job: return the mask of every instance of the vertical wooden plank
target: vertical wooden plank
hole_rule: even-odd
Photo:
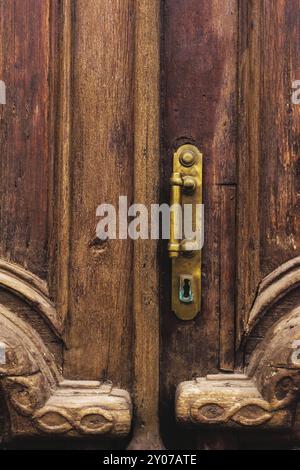
[[[19,264],[45,279],[47,274],[48,207],[48,176],[51,165],[48,143],[52,136],[49,121],[49,85],[48,81],[50,48],[49,41],[49,2],[33,0],[0,0],[0,79],[6,83],[7,91],[7,105],[0,105],[0,146],[1,150],[0,175],[0,198],[1,202],[0,219],[0,256],[15,263]]]
[[[243,329],[243,320],[253,301],[260,278],[260,222],[259,199],[260,165],[260,118],[261,112],[260,89],[261,59],[261,10],[262,2],[258,0],[240,1],[239,48],[239,108],[238,115],[239,123],[238,146],[238,158],[237,227],[238,231],[237,240],[237,340],[238,345]]]
[[[300,0],[273,0],[269,1],[263,0],[262,5],[262,42],[261,57],[263,69],[261,75],[261,117],[260,121],[261,137],[261,165],[260,176],[261,186],[260,199],[261,221],[261,275],[265,276],[289,259],[299,255],[300,245],[299,219],[300,215],[299,152],[300,118],[300,106],[292,104],[292,83],[300,77],[299,39],[300,35]],[[273,51],[271,55],[268,51]]]
[[[240,2],[239,81],[239,176],[238,197],[237,283],[238,341],[243,331],[243,321],[251,308],[260,280],[283,263],[299,254],[300,238],[298,227],[299,211],[299,155],[300,107],[292,104],[292,83],[300,74],[300,63],[298,50],[300,29],[299,11],[300,7],[299,0],[287,1],[283,0],[275,1],[246,0]]]
[[[188,0],[177,2],[166,0],[164,5],[163,87],[164,106],[163,113],[164,148],[162,160],[164,168],[161,180],[163,202],[169,202],[169,189],[168,182],[171,171],[173,150],[183,143],[190,142],[198,146],[204,155],[203,166],[203,189],[205,209],[205,237],[203,250],[202,307],[200,315],[192,322],[180,322],[171,311],[169,300],[171,295],[169,285],[170,269],[166,254],[162,256],[162,281],[163,291],[161,292],[162,322],[161,380],[162,422],[165,438],[178,445],[191,445],[189,433],[178,433],[172,418],[174,404],[172,400],[177,385],[182,381],[211,372],[215,372],[219,369],[220,299],[220,255],[221,241],[219,195],[221,185],[236,185],[236,160],[237,74],[237,47],[238,13],[236,0],[217,1],[195,0]],[[222,246],[227,247],[225,240]]]
[[[234,341],[235,335],[235,280],[236,258],[235,254],[236,212],[236,186],[220,186],[220,228],[221,232],[220,237],[220,370],[230,372],[234,371],[235,349]]]
[[[134,8],[132,0],[99,1],[95,0],[77,0],[74,5],[72,110],[71,114],[72,126],[70,204],[69,314],[67,348],[65,355],[65,376],[75,379],[108,379],[128,389],[131,385],[132,347],[132,240],[108,240],[102,243],[96,239],[96,207],[102,203],[109,203],[118,208],[119,195],[128,196],[129,204],[133,198],[133,143],[134,123],[133,96],[134,24],[133,20]]]
[[[51,59],[52,63],[51,84],[53,109],[52,118],[54,122],[55,137],[51,147],[54,162],[51,181],[51,210],[50,208],[52,230],[49,234],[49,286],[51,294],[55,301],[57,311],[63,322],[67,319],[68,310],[70,231],[70,156],[71,134],[71,103],[72,73],[71,67],[72,63],[72,4],[71,0],[66,0],[62,2],[52,2],[51,17]]]
[[[136,240],[134,244],[134,321],[135,327],[134,374],[135,431],[131,449],[158,449],[162,447],[160,440],[159,423],[159,344],[160,332],[159,309],[159,278],[156,240]],[[159,142],[160,112],[159,106],[160,46],[160,0],[139,0],[135,5],[135,151],[134,174],[134,191],[135,201],[144,204],[150,212],[152,204],[157,204],[159,200],[160,148]]]

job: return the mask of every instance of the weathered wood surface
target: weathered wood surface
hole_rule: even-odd
[[[7,83],[7,106],[0,106],[0,138],[1,154],[0,177],[1,204],[0,219],[0,301],[41,336],[42,345],[54,354],[57,365],[64,363],[66,377],[71,379],[108,380],[130,391],[134,399],[136,421],[131,448],[162,447],[158,430],[160,398],[162,435],[168,447],[223,447],[235,445],[220,434],[198,434],[182,431],[175,425],[174,403],[176,386],[181,382],[218,371],[231,371],[252,361],[270,339],[275,323],[300,305],[297,266],[284,272],[283,263],[299,255],[299,108],[291,103],[292,81],[300,78],[299,44],[300,30],[300,0],[164,0],[112,0],[54,0],[0,0],[0,79]],[[119,195],[128,195],[128,202],[169,202],[169,178],[174,148],[187,141],[197,145],[204,154],[205,243],[203,253],[203,290],[202,311],[195,321],[182,324],[172,313],[170,306],[169,264],[166,247],[161,245],[161,255],[158,259],[156,242],[111,241],[100,243],[95,238],[97,204],[104,202],[117,204]],[[159,159],[159,30],[161,12],[161,65],[162,145]],[[60,337],[65,319],[67,348],[62,362]],[[258,382],[272,388],[268,377],[260,373]],[[161,269],[160,310],[158,304],[158,269]],[[128,433],[131,412],[128,400],[126,428]],[[269,277],[258,287],[263,278],[279,266],[279,271]],[[49,404],[61,407],[60,394]],[[273,364],[267,374],[279,373],[277,366]],[[234,349],[243,337],[244,341],[236,356]],[[275,343],[270,361],[283,340],[280,336],[280,344]],[[262,385],[258,392],[270,403]],[[161,173],[159,197],[159,166]]]
[[[109,240],[103,243],[96,239],[96,209],[100,203],[111,203],[117,207],[120,194],[128,197],[129,205],[133,197],[133,179],[134,157],[133,141],[134,129],[133,99],[134,87],[134,3],[130,0],[117,0],[113,2],[92,0],[80,0],[73,4],[72,86],[71,117],[72,122],[70,174],[71,201],[70,216],[69,309],[67,348],[65,355],[65,373],[68,378],[108,379],[127,388],[131,386],[133,338],[132,294],[133,244],[131,240]]]
[[[160,348],[159,285],[158,240],[136,240],[134,244],[133,304],[134,318],[134,378],[133,383],[135,410],[134,436],[129,449],[161,449],[163,445],[160,439],[159,418],[159,359]],[[160,60],[160,0],[141,0],[135,3],[135,91],[134,100],[135,104],[134,171],[134,202],[145,204],[150,213],[151,204],[157,204],[159,200],[160,152],[160,98],[159,94]]]
[[[204,181],[204,193],[208,199],[205,209],[207,216],[203,254],[211,257],[209,262],[216,263],[211,282],[206,286],[208,266],[204,263],[202,323],[170,328],[169,316],[163,329],[163,337],[165,352],[163,363],[170,366],[162,380],[172,384],[172,360],[176,366],[176,375],[180,375],[180,365],[188,357],[190,375],[202,375],[215,367],[226,370],[234,370],[234,318],[237,313],[237,345],[239,346],[244,327],[251,328],[257,318],[265,316],[266,322],[259,333],[267,334],[266,324],[270,329],[275,321],[300,302],[296,291],[289,294],[289,300],[283,299],[287,306],[273,305],[298,285],[297,276],[292,272],[266,290],[262,285],[249,315],[261,279],[296,255],[300,244],[296,221],[299,215],[297,178],[299,107],[293,106],[291,100],[292,82],[299,72],[299,57],[296,52],[300,26],[298,16],[292,13],[299,10],[299,1],[239,1],[239,12],[235,1],[229,26],[223,19],[221,29],[224,36],[234,30],[233,42],[227,48],[231,74],[231,98],[239,107],[233,108],[231,153],[227,148],[223,153],[208,140],[206,168],[209,176]],[[208,132],[215,138],[227,136],[216,117],[212,89],[215,94],[222,76],[219,58],[226,60],[226,53],[218,54],[223,48],[216,46],[216,38],[211,36],[217,16],[215,10],[213,19],[206,20],[210,10],[214,10],[214,2],[201,2],[201,16],[195,17],[196,6],[188,2],[176,3],[166,1],[165,20],[165,66],[164,73],[166,102],[164,116],[166,148],[171,149],[176,139],[193,140],[205,149]],[[234,191],[236,185],[237,218],[233,205],[227,206],[226,193],[231,185]],[[259,342],[259,338],[251,337],[247,344],[248,357]],[[219,203],[214,203],[214,183],[221,184]],[[176,342],[176,328],[190,332],[188,339],[184,335]],[[220,349],[213,347],[213,340],[218,334],[218,321],[220,325]],[[222,103],[223,115],[231,111],[218,96],[216,103]],[[200,73],[212,57],[213,65],[204,75]],[[219,7],[229,12],[228,2],[215,2]],[[213,236],[216,226],[220,226],[220,239]],[[201,351],[201,344],[205,337],[207,351]],[[191,80],[196,69],[200,81]],[[221,176],[229,170],[230,178],[223,180]],[[210,360],[212,350],[216,352],[215,362]],[[228,89],[223,86],[224,94],[229,100]],[[201,40],[193,42],[195,31]],[[205,319],[206,307],[209,320],[206,327]],[[206,108],[207,95],[210,99],[210,108]],[[209,212],[211,203],[217,212]],[[233,282],[236,268],[236,290]],[[205,44],[205,50],[201,52],[201,45]],[[188,377],[183,365],[182,372]],[[229,51],[235,58],[232,62]],[[214,256],[214,247],[219,256]],[[185,9],[189,3],[189,14]],[[198,53],[194,56],[195,47]]]
[[[300,385],[300,307],[290,311],[290,312],[273,326],[251,356],[250,363],[246,370],[246,375],[237,374],[220,374],[181,383],[177,389],[176,398],[176,410],[177,418],[180,422],[202,426],[235,427],[263,429],[279,429],[283,431],[294,426],[299,397]]]
[[[292,291],[298,288],[300,284],[300,257],[296,257],[283,264],[263,279],[258,288],[256,297],[251,309],[245,318],[244,323],[244,332],[246,336],[250,335],[253,329],[258,323],[262,321],[263,317],[274,305],[280,301]]]
[[[275,429],[286,429],[291,427],[293,423],[293,411],[288,407],[281,409],[274,407],[261,395],[254,382],[246,376],[241,376],[238,374],[220,374],[215,378],[209,376],[195,380],[181,383],[176,392],[176,413],[178,421],[184,424],[188,424],[205,428],[212,426],[220,428],[253,428],[266,429],[270,430]]]
[[[50,52],[49,35],[49,1],[23,0],[10,1],[0,0],[0,79],[6,83],[7,91],[7,104],[0,106],[0,144],[1,148],[0,189],[1,210],[0,215],[0,257],[17,263],[45,279],[47,275],[47,247],[49,231],[48,222],[48,194],[51,163],[51,157],[48,144],[52,134],[48,106],[50,94],[48,81]]]
[[[162,421],[164,434],[167,439],[178,439],[178,445],[191,445],[190,436],[180,434],[172,423],[174,403],[170,398],[175,395],[175,389],[180,381],[219,370],[220,282],[221,271],[227,268],[224,259],[234,259],[234,233],[230,233],[230,243],[223,238],[221,253],[221,236],[226,234],[221,228],[220,195],[225,193],[227,184],[235,188],[236,180],[236,118],[237,88],[236,84],[237,58],[237,1],[208,1],[190,0],[175,2],[171,0],[165,0],[162,23],[163,38],[162,87],[163,113],[163,147],[161,184],[163,201],[169,201],[169,191],[167,183],[171,172],[173,150],[183,143],[188,142],[196,144],[203,154],[203,189],[205,209],[205,238],[203,254],[202,299],[202,311],[195,321],[183,323],[179,321],[171,311],[169,300],[170,296],[169,279],[169,263],[166,256],[162,257],[161,265],[162,273],[161,311],[162,319],[161,379]],[[228,212],[222,214],[222,223],[231,224],[234,199],[228,207]],[[222,343],[222,351],[233,351],[228,336],[228,347]],[[222,279],[223,287],[227,275],[224,271]],[[232,368],[232,357],[229,357],[229,367]],[[232,317],[232,311],[227,314]]]
[[[10,427],[9,436],[26,436],[42,434],[71,436],[100,435],[119,437],[124,437],[129,433],[131,426],[131,402],[128,392],[113,387],[111,383],[105,383],[86,381],[64,381],[60,371],[57,367],[53,357],[36,331],[7,308],[0,306],[0,341],[1,351],[0,374],[1,390],[5,397],[9,414]]]
[[[50,294],[55,300],[57,311],[63,325],[68,314],[69,303],[69,266],[71,233],[70,232],[70,201],[71,187],[70,183],[71,145],[72,67],[72,53],[73,39],[72,34],[73,8],[74,2],[70,0],[65,0],[61,2],[51,2],[50,22],[51,26],[51,73],[49,79],[51,90],[51,115],[54,131],[54,137],[50,144],[53,159],[52,178],[50,178],[51,187],[49,201],[51,207],[50,214],[50,224],[52,228],[48,238],[49,248],[49,273],[48,277]]]
[[[50,301],[46,285],[38,277],[23,269],[10,263],[4,261],[0,261],[0,287],[10,291],[22,299],[34,309],[39,312],[42,317],[49,325],[57,336],[61,337],[63,330],[62,324],[58,315],[54,304]]]
[[[237,281],[238,338],[241,337],[244,317],[248,312],[254,299],[258,283],[268,274],[286,261],[297,256],[300,244],[299,231],[299,145],[300,107],[292,104],[292,82],[300,75],[299,42],[300,29],[299,14],[300,4],[299,0],[262,1],[258,0],[246,1],[240,2],[239,89],[239,180],[238,203],[238,239],[237,248],[238,256]]]
[[[55,355],[56,362],[61,363],[61,348],[55,335],[62,335],[65,318],[70,313],[66,337],[72,347],[64,362],[67,375],[80,378],[115,379],[115,383],[131,387],[132,344],[132,244],[124,240],[113,248],[114,254],[106,259],[106,247],[95,244],[96,206],[102,202],[116,202],[119,194],[127,195],[132,203],[133,161],[133,69],[134,53],[133,2],[84,2],[58,1],[1,1],[1,46],[0,63],[1,77],[8,85],[7,105],[1,108],[1,238],[0,243],[1,267],[1,302],[12,308],[19,319],[41,334],[43,341]],[[73,399],[62,412],[71,423],[46,430],[52,424],[34,426],[43,417],[30,417],[28,426],[41,431],[74,434],[79,433],[123,436],[129,433],[131,425],[131,404],[127,393],[120,389],[120,413],[125,413],[119,424],[113,415],[108,432],[100,427],[102,418],[87,423],[87,417],[82,415],[84,408],[91,408],[92,402]],[[94,393],[95,408],[108,409],[119,398],[112,388],[112,397],[96,387]],[[25,423],[18,430],[10,429],[13,434],[31,434]],[[47,405],[60,408],[59,400],[55,394]],[[7,402],[11,393],[19,392],[17,383],[6,392]],[[116,51],[107,62],[107,47]],[[79,392],[79,384],[75,381],[74,398]],[[75,350],[78,342],[82,348],[82,355]],[[118,344],[120,355],[114,355]],[[74,419],[76,405],[79,415]],[[88,289],[85,293],[81,280]],[[18,264],[6,263],[6,259]],[[118,174],[115,180],[109,177]],[[71,295],[69,310],[69,291]]]
[[[238,82],[239,104],[237,117],[238,121],[238,175],[237,202],[237,257],[236,276],[237,282],[236,286],[237,330],[237,345],[243,330],[243,324],[244,316],[250,308],[260,279],[260,267],[259,260],[260,254],[259,203],[259,176],[260,172],[259,163],[260,147],[261,143],[259,133],[259,122],[261,110],[260,105],[260,82],[261,58],[259,53],[261,46],[260,26],[261,22],[261,4],[259,0],[240,2],[239,15],[239,43],[238,66]]]
[[[235,237],[236,227],[236,186],[225,185],[220,188],[220,263],[221,267],[220,274],[220,365],[220,370],[230,372],[234,371],[235,363],[235,347],[234,343],[235,333],[235,301],[236,269]]]

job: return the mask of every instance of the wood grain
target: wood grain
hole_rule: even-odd
[[[0,332],[1,346],[4,350],[5,360],[1,360],[0,369],[1,393],[4,394],[9,412],[10,424],[9,437],[16,436],[34,436],[41,434],[72,436],[102,435],[113,437],[125,437],[130,432],[132,411],[131,401],[128,392],[113,387],[111,383],[101,383],[97,381],[74,381],[64,380],[60,371],[57,367],[49,350],[35,330],[7,308],[0,306]]]
[[[220,254],[220,217],[219,194],[220,186],[229,184],[234,186],[236,182],[236,112],[237,90],[236,78],[237,48],[237,1],[209,1],[188,0],[180,2],[166,0],[163,15],[163,85],[162,89],[163,109],[163,145],[161,189],[162,202],[168,202],[169,198],[168,180],[171,173],[172,155],[175,148],[184,143],[190,142],[198,146],[204,155],[203,162],[204,174],[203,189],[205,209],[205,238],[203,251],[202,304],[201,314],[194,321],[184,323],[177,320],[170,309],[169,264],[165,254],[161,258],[162,280],[161,304],[162,311],[161,384],[162,422],[164,435],[168,439],[174,439],[178,446],[190,446],[189,434],[181,433],[175,428],[172,419],[176,386],[182,381],[217,370],[219,366],[220,290],[220,259],[224,256],[232,256],[232,252]]]
[[[271,362],[286,340],[294,339],[299,313],[298,309],[291,320],[282,318],[300,305],[298,270],[268,287],[272,274],[258,287],[263,278],[299,254],[300,107],[291,103],[292,81],[300,78],[299,40],[300,34],[300,0],[75,0],[0,0],[0,78],[7,84],[7,106],[0,105],[0,253],[1,281],[6,290],[0,289],[0,302],[15,313],[16,322],[27,323],[24,345],[33,330],[41,337],[40,351],[50,350],[59,366],[64,363],[64,375],[70,379],[107,380],[130,391],[134,404],[134,428],[130,448],[162,448],[161,435],[167,448],[224,448],[237,444],[219,431],[196,433],[176,427],[174,410],[176,386],[189,379],[188,394],[196,388],[193,378],[220,371],[231,372],[237,365],[242,368],[263,353],[269,362],[257,380],[264,400],[274,387],[268,379],[277,373],[280,380],[290,376],[291,368],[281,369],[291,351],[289,343],[275,364]],[[185,143],[197,145],[204,155],[205,242],[203,251],[202,312],[193,322],[182,323],[171,313],[170,270],[166,246],[152,241],[109,240],[103,243],[96,239],[96,207],[103,202],[117,205],[120,194],[128,196],[128,204],[169,202],[169,179],[174,149]],[[62,362],[62,347],[44,319],[50,317],[60,327],[66,319],[66,351]],[[117,408],[126,401],[119,434],[125,435],[130,428],[131,407],[127,392],[117,399]],[[234,352],[235,337],[238,348],[250,311],[249,336],[238,353]],[[162,106],[161,147],[159,151],[159,100]],[[50,403],[61,406],[60,394]],[[220,404],[228,391],[224,384]],[[265,355],[272,340],[271,355]],[[183,420],[191,419],[188,409]],[[159,72],[163,81],[159,91]],[[261,439],[257,431],[253,441]],[[73,388],[78,392],[79,382]]]
[[[52,112],[51,117],[55,137],[49,146],[53,156],[53,163],[52,174],[49,175],[51,188],[49,206],[50,204],[49,217],[52,230],[49,234],[48,246],[49,258],[49,271],[48,280],[50,293],[55,300],[57,311],[63,326],[68,314],[70,235],[70,191],[71,187],[70,172],[71,125],[72,61],[73,3],[69,0],[61,2],[51,2],[51,14],[50,18],[51,28],[51,74],[49,78],[51,89]]]
[[[259,178],[260,170],[259,166],[260,146],[260,128],[259,123],[261,110],[260,91],[261,58],[259,53],[261,46],[261,6],[262,2],[254,0],[249,2],[244,1],[240,2],[239,27],[239,64],[238,75],[239,97],[238,122],[238,162],[237,219],[237,277],[237,343],[239,343],[243,328],[243,320],[245,315],[250,308],[260,279],[260,246],[259,213]]]
[[[181,383],[176,391],[176,412],[178,420],[183,423],[192,423],[202,427],[206,426],[218,428],[227,427],[249,427],[259,430],[266,428],[276,428],[283,431],[294,426],[300,385],[300,369],[298,340],[300,326],[299,307],[289,311],[281,320],[271,327],[264,339],[251,355],[250,363],[246,370],[246,375],[240,374],[219,374]]]
[[[300,214],[299,157],[300,107],[292,104],[291,95],[291,89],[293,80],[300,75],[299,38],[300,34],[300,23],[299,14],[300,0],[282,1],[273,1],[264,1],[262,11],[263,15],[261,37],[261,57],[264,73],[261,74],[261,115],[260,119],[261,139],[260,206],[261,213],[260,224],[261,240],[261,272],[262,278],[286,261],[298,255],[300,248],[299,218]],[[270,49],[273,53],[269,54]]]
[[[0,105],[0,145],[1,149],[0,186],[1,209],[0,214],[0,257],[19,264],[45,279],[47,272],[48,207],[48,186],[49,169],[51,165],[48,144],[51,134],[48,117],[49,109],[49,86],[48,82],[49,66],[49,1],[23,0],[10,1],[0,0],[0,77],[7,85],[7,105]]]
[[[6,263],[2,261],[0,264],[0,286],[11,292],[16,296],[21,298],[25,302],[33,307],[45,320],[59,339],[62,333],[62,325],[60,319],[57,314],[56,308],[49,298],[47,292],[40,288],[41,283],[39,278],[18,267],[14,269],[12,263]]]
[[[234,369],[235,363],[235,347],[234,343],[235,333],[235,281],[236,259],[235,252],[236,248],[235,244],[236,222],[236,186],[224,185],[220,187],[220,210],[221,214],[220,227],[221,232],[220,237],[220,369],[231,373]]]
[[[159,304],[159,268],[157,254],[158,241],[154,240],[135,240],[134,245],[134,305],[133,303],[135,332],[134,361],[134,398],[136,414],[135,430],[133,441],[130,445],[130,449],[159,449],[163,447],[160,441],[159,420],[159,353],[160,331]],[[141,0],[135,3],[135,129],[134,192],[135,202],[145,204],[150,213],[151,205],[159,203],[160,149],[159,133],[160,125],[159,92],[160,63],[159,48],[160,30],[160,0]]]
[[[299,107],[292,104],[292,82],[300,73],[300,63],[298,49],[300,26],[299,17],[295,12],[299,11],[300,4],[298,0],[286,1],[264,1],[240,1],[239,89],[239,151],[238,230],[237,251],[238,255],[237,282],[238,341],[243,329],[243,321],[254,300],[258,284],[264,277],[283,263],[296,256],[299,250],[299,185],[298,180],[299,154]]]
[[[256,386],[255,381],[239,374],[219,374],[215,380],[209,376],[192,381],[181,383],[176,392],[176,412],[178,421],[186,424],[191,422],[197,425],[201,428],[235,428],[244,429],[248,428],[271,429],[280,429],[284,430],[291,427],[293,422],[293,408],[289,402],[289,406],[278,408],[263,397]],[[222,435],[218,438],[222,442]]]

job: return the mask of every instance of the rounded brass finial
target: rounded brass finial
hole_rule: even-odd
[[[189,151],[184,151],[180,157],[180,160],[181,164],[188,167],[193,165],[195,161],[195,157],[193,152]]]
[[[191,176],[186,176],[184,177],[183,178],[183,187],[185,191],[190,192],[194,192],[196,188],[196,183],[195,178],[194,178]]]

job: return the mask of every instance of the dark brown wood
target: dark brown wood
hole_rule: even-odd
[[[50,293],[55,300],[58,314],[64,324],[68,313],[69,291],[68,287],[69,283],[70,231],[70,173],[71,157],[70,153],[71,143],[71,118],[72,66],[73,27],[72,22],[74,18],[73,11],[74,1],[66,0],[62,2],[51,2],[50,20],[51,32],[51,72],[49,79],[51,90],[51,108],[50,117],[53,124],[54,136],[49,143],[53,158],[52,178],[50,178],[50,202],[49,221],[52,229],[49,235],[49,270],[48,281]]]
[[[288,447],[299,438],[299,361],[294,342],[298,340],[300,297],[299,163],[300,107],[291,103],[292,82],[300,78],[299,40],[300,36],[299,0],[0,0],[0,77],[7,85],[7,105],[0,105],[0,351],[5,350],[5,362],[0,363],[0,435],[13,436],[55,434],[69,436],[98,434],[97,441],[80,440],[78,447],[147,449],[166,448],[225,449],[251,446]],[[109,240],[103,243],[96,238],[96,207],[103,202],[117,205],[120,194],[128,196],[128,204],[169,202],[169,179],[174,149],[185,143],[195,144],[204,154],[203,190],[205,207],[205,241],[203,250],[202,309],[195,321],[182,322],[171,312],[170,269],[166,244],[148,240]],[[102,436],[128,438],[117,443],[102,440]],[[61,441],[45,440],[48,446],[63,446]],[[242,436],[241,429],[249,429],[253,432]],[[276,427],[276,439],[268,432]],[[163,109],[159,123],[159,104]],[[162,79],[159,94],[159,71]]]
[[[13,312],[0,305],[0,335],[2,352],[5,356],[5,360],[1,359],[0,369],[1,385],[1,391],[6,399],[10,417],[10,436],[35,436],[39,434],[50,435],[79,436],[90,435],[122,437],[126,437],[130,430],[132,410],[131,402],[128,392],[113,387],[111,383],[101,383],[97,381],[74,381],[64,380],[49,350],[36,331]]]
[[[240,1],[239,68],[239,172],[237,242],[238,261],[237,268],[237,304],[239,339],[243,330],[243,322],[253,302],[259,282],[268,274],[286,261],[296,256],[300,247],[299,230],[299,185],[298,178],[299,146],[299,106],[292,105],[292,83],[300,73],[300,63],[298,51],[300,29],[299,14],[300,2],[296,0],[288,1],[274,1]]]
[[[74,6],[72,108],[71,112],[72,128],[71,153],[71,200],[69,290],[69,324],[67,344],[68,348],[65,354],[65,375],[70,378],[107,379],[126,387],[131,386],[132,352],[132,273],[133,245],[131,240],[112,240],[102,244],[96,242],[96,207],[102,203],[111,203],[117,207],[120,194],[128,197],[129,204],[133,196],[133,137],[134,127],[133,104],[133,71],[134,47],[133,2],[129,0],[117,0],[113,2],[100,2],[96,0],[78,0]]]
[[[220,370],[230,372],[234,371],[235,361],[235,347],[234,343],[235,333],[235,275],[236,261],[235,252],[236,248],[235,243],[236,219],[236,187],[224,185],[220,187],[220,228],[221,232],[220,237]]]
[[[260,170],[260,187],[261,277],[265,276],[285,262],[297,255],[300,245],[299,219],[300,215],[299,198],[299,144],[300,122],[300,107],[291,103],[292,83],[300,74],[300,67],[299,46],[300,24],[299,14],[300,0],[263,2],[262,9],[261,36],[261,57],[264,73],[262,73],[260,83],[261,99],[260,135],[261,141]],[[273,51],[271,55],[268,51]]]
[[[134,35],[132,2],[104,6],[96,2],[70,2],[27,0],[23,2],[1,1],[1,40],[0,72],[8,88],[7,105],[1,107],[1,177],[2,191],[0,256],[1,311],[1,342],[7,353],[1,385],[9,409],[10,423],[4,428],[10,436],[20,434],[61,433],[59,428],[65,415],[64,432],[76,434],[80,422],[80,434],[95,434],[95,424],[98,434],[125,437],[131,429],[132,404],[129,394],[106,382],[107,378],[131,388],[132,332],[132,242],[118,244],[112,258],[101,264],[101,257],[108,247],[95,243],[96,209],[101,202],[116,202],[118,194],[128,194],[131,204],[133,175],[132,163],[133,137],[133,65]],[[62,333],[65,325],[65,340],[73,339],[72,302],[77,307],[76,298],[83,300],[80,306],[80,333],[75,336],[83,348],[82,360],[69,365],[67,353],[64,362],[66,374],[72,375],[71,366],[82,371],[74,377],[82,380],[64,381],[61,373],[62,359]],[[99,29],[105,44],[120,46],[120,53],[103,67],[106,56],[105,46],[93,56],[94,50],[79,40],[91,37],[97,45]],[[114,183],[104,187],[103,181],[109,182],[108,174],[115,174],[116,167],[120,178],[115,180],[115,199],[109,201]],[[95,12],[95,3],[98,8],[94,28],[92,24],[84,37],[86,25]],[[48,365],[59,371],[54,381],[47,371]],[[91,345],[102,352],[89,355],[85,345]],[[85,264],[75,264],[84,255],[84,248],[88,253]],[[113,280],[112,260],[120,270]],[[86,331],[95,332],[94,339],[82,331],[83,323]],[[74,32],[77,12],[82,21]],[[98,379],[104,382],[82,381],[85,377]],[[5,318],[9,307],[12,311],[9,323]],[[119,357],[109,354],[117,347],[120,353]],[[124,25],[122,36],[114,27]],[[110,85],[120,71],[114,90]],[[71,300],[69,309],[69,285],[71,272]],[[83,293],[81,281],[91,290]],[[94,140],[85,134],[94,129]],[[68,249],[77,248],[70,259]],[[60,395],[69,395],[70,401],[61,399]],[[95,104],[94,115],[89,108],[91,103]],[[71,93],[74,89],[77,100],[72,100]],[[87,112],[86,122],[82,120],[85,108]],[[19,367],[20,371],[16,380],[15,369]],[[92,406],[95,419],[90,420]],[[48,421],[48,412],[55,419]],[[101,104],[102,121],[98,113]],[[99,98],[94,101],[94,90]],[[102,320],[98,315],[99,309],[103,315]],[[109,295],[103,297],[103,288]],[[95,327],[98,320],[101,331]],[[92,58],[95,67],[88,61]],[[120,290],[126,293],[119,297]],[[86,57],[86,50],[92,53]]]
[[[49,40],[49,1],[23,0],[10,1],[0,0],[0,77],[7,85],[7,104],[0,106],[0,144],[1,148],[0,189],[1,210],[0,215],[0,257],[20,264],[45,279],[47,274],[47,246],[49,230],[48,225],[48,184],[51,165],[51,160],[48,145],[51,135],[51,127],[49,121],[49,85],[48,81],[50,49]]]
[[[133,394],[135,406],[135,418],[133,439],[128,448],[133,449],[162,449],[163,445],[160,438],[159,419],[159,352],[160,329],[159,306],[159,267],[157,254],[158,240],[135,240],[134,247],[133,301],[134,319],[134,367]],[[160,106],[159,87],[160,65],[159,47],[160,33],[160,0],[141,0],[135,3],[135,93],[134,100],[135,104],[134,171],[134,199],[136,203],[142,203],[150,210],[151,204],[157,204],[159,200],[159,181],[160,171],[159,164]]]
[[[237,293],[237,344],[243,332],[243,321],[252,304],[260,278],[259,252],[260,248],[259,211],[259,196],[258,192],[260,171],[259,164],[260,147],[259,128],[259,120],[261,111],[260,104],[260,86],[261,60],[259,52],[261,47],[260,25],[261,21],[261,1],[254,0],[249,2],[243,0],[239,5],[239,48],[238,71],[239,102],[238,115],[238,162],[237,215]]]
[[[246,374],[224,374],[210,375],[205,378],[199,378],[181,383],[176,392],[176,412],[178,420],[183,423],[197,424],[201,427],[220,428],[225,427],[229,428],[276,429],[283,431],[294,428],[299,396],[300,378],[300,343],[299,338],[300,322],[299,318],[300,306],[296,308],[291,307],[279,321],[269,329],[264,338],[251,355],[249,365],[245,370]],[[299,277],[299,258],[296,258],[294,263],[289,262],[274,272],[264,280],[259,291],[257,299],[251,310],[247,324],[247,334],[251,329],[251,322],[257,310],[257,303],[266,309],[273,307],[265,304],[266,296],[272,299],[274,293],[279,291],[278,286],[283,287],[288,291],[288,284]],[[290,271],[292,263],[295,269]]]
[[[203,251],[202,308],[200,315],[192,322],[180,322],[171,311],[169,300],[169,264],[167,258],[163,257],[161,264],[163,272],[162,277],[163,290],[161,294],[162,316],[161,383],[162,419],[167,438],[178,432],[170,423],[173,415],[173,401],[169,398],[174,396],[176,386],[183,380],[218,370],[219,364],[220,292],[220,258],[233,256],[231,251],[220,254],[221,239],[219,195],[220,185],[236,185],[236,116],[237,90],[236,83],[237,41],[237,1],[210,1],[188,0],[176,2],[172,0],[166,0],[164,4],[163,21],[163,65],[163,145],[162,200],[167,202],[169,198],[167,182],[171,171],[173,150],[183,143],[194,143],[204,154],[203,165],[204,169],[203,190],[205,209],[205,239]],[[222,247],[227,251],[228,245],[223,241]],[[181,446],[185,438],[180,434]],[[231,233],[229,238],[234,240],[235,234]]]

